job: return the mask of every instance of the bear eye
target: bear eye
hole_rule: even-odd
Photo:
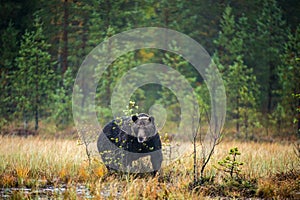
[[[139,118],[135,115],[133,115],[132,118],[133,122],[136,122],[138,119]]]

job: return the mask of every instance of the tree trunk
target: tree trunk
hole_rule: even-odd
[[[239,123],[240,119],[239,106],[239,96],[237,96],[236,103],[236,108],[237,112],[236,119],[237,120],[236,125],[236,129],[238,136],[240,133],[240,121]]]
[[[35,131],[37,131],[39,127],[38,123],[39,119],[39,111],[38,113],[39,105],[39,82],[38,78],[36,78],[35,81],[35,103],[34,107],[35,117]],[[39,58],[37,54],[36,56],[36,68],[35,73],[36,77],[40,77],[39,76]]]
[[[298,114],[298,122],[297,129],[298,137],[300,140],[300,117],[299,116],[300,114]]]
[[[82,42],[81,48],[82,50],[82,55],[80,56],[84,57],[86,54],[86,49],[88,38],[88,19],[85,15],[84,17],[83,26]]]
[[[270,80],[268,82],[269,86],[268,84],[268,93],[267,91],[268,96],[267,99],[268,97],[267,102],[267,113],[269,113],[270,115],[272,108],[272,100],[273,102],[272,97],[273,97],[272,94],[272,84],[271,77],[269,77]]]
[[[107,76],[107,78],[106,76],[108,82],[107,83],[105,86],[106,95],[107,95],[105,99],[103,99],[104,105],[107,106],[110,104],[111,93],[111,81],[112,83],[111,75],[112,77],[111,67],[108,67],[106,70]],[[109,28],[111,24],[111,20],[110,15],[112,9],[111,2],[108,0],[106,0],[106,12],[107,20],[105,22],[106,29],[107,31],[106,36],[108,37],[112,37],[111,32],[108,32]],[[108,46],[108,53],[109,57],[107,58],[108,62],[110,60],[110,56],[112,51],[111,48],[112,48],[111,41],[109,41]]]
[[[275,79],[275,77],[274,72],[275,68],[272,62],[270,61],[268,62],[269,68],[269,72],[267,94],[267,109],[266,118],[267,118],[266,123],[266,134],[269,135],[269,121],[268,116],[267,114],[271,114],[271,113],[273,109],[273,86]]]
[[[299,110],[297,114],[297,119],[298,117],[297,121],[298,119],[297,125],[297,129],[298,137],[300,140],[300,112],[299,114],[300,111],[300,110]],[[300,97],[298,97],[298,109],[300,109],[300,101]]]
[[[23,116],[23,125],[25,132],[28,128],[28,123],[26,111],[24,111]]]
[[[274,107],[273,104],[274,104],[273,93],[274,89],[276,89],[276,85],[275,84],[277,80],[275,73],[275,66],[274,62],[270,61],[269,62],[268,64],[269,66],[268,89],[267,93],[268,97],[267,102],[267,113],[271,113]]]
[[[68,27],[69,15],[68,4],[68,0],[64,0],[63,5],[63,9],[64,13],[63,18],[63,34],[62,39],[63,43],[62,58],[62,74],[64,74],[68,67]]]
[[[193,152],[193,156],[194,164],[193,163],[194,167],[193,165],[194,180],[194,185],[197,182],[198,178],[197,162],[197,147],[196,149],[197,145],[196,143],[197,141],[197,133],[198,132],[194,133],[193,142],[193,147],[194,147]]]
[[[39,116],[38,107],[36,104],[35,111],[35,131],[37,131],[39,127]]]
[[[248,139],[248,114],[245,113],[244,115],[244,119],[245,133],[245,137],[247,141]]]
[[[166,28],[165,33],[164,40],[165,38],[164,43],[165,41],[164,47],[167,48],[168,48],[168,41],[169,43],[168,39],[168,36],[169,32],[168,34],[169,19],[169,10],[166,4],[165,6],[164,4],[165,8],[163,10],[163,14],[164,20],[163,18],[164,22],[163,22],[165,27],[163,28]]]

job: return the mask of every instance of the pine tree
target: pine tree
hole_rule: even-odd
[[[234,64],[229,66],[228,73],[226,79],[227,95],[227,99],[229,110],[229,115],[233,116],[235,120],[236,124],[236,129],[238,133],[243,132],[247,140],[248,139],[249,133],[253,131],[253,128],[259,126],[258,115],[256,108],[257,100],[255,96],[259,94],[259,88],[256,82],[256,78],[253,73],[253,69],[250,68],[245,65],[240,57],[238,57]]]
[[[74,80],[71,68],[68,68],[64,75],[61,86],[55,87],[55,91],[52,95],[53,102],[52,107],[51,117],[54,121],[56,125],[56,127],[64,127],[68,125],[72,122],[73,118],[72,117],[72,94],[73,90]]]
[[[87,45],[90,50],[95,47],[103,41],[122,31],[133,28],[139,21],[143,21],[146,17],[143,17],[143,9],[144,5],[139,1],[116,1],[116,2],[105,0],[94,0],[89,2],[90,17],[88,23],[88,40]],[[102,119],[111,118],[111,112],[109,107],[113,90],[116,84],[127,71],[134,67],[138,66],[140,62],[138,58],[139,50],[134,52],[129,52],[121,56],[106,68],[99,81],[97,89],[97,111],[99,115],[103,116]],[[134,94],[133,99],[140,105],[143,95],[140,89]],[[114,51],[113,47],[107,45],[107,55],[110,55],[109,51]],[[98,74],[98,69],[95,69],[95,74]],[[122,9],[122,13],[118,11]],[[134,99],[137,97],[141,99]]]
[[[17,55],[18,49],[18,44],[17,39],[18,31],[10,21],[8,26],[1,36],[1,40],[0,57],[0,84],[1,88],[0,99],[0,127],[12,119],[12,114],[14,111],[14,106],[11,95],[13,88],[13,80],[12,73],[15,69],[15,64],[14,60]]]
[[[217,50],[216,55],[219,59],[218,61],[226,68],[221,69],[221,73],[222,72],[226,74],[227,68],[227,66],[232,65],[239,55],[240,57],[243,47],[243,39],[245,38],[238,37],[238,34],[240,30],[238,30],[236,21],[234,16],[232,13],[232,8],[229,6],[227,6],[224,11],[222,18],[220,21],[221,30],[217,39],[214,41],[217,46]]]
[[[15,83],[16,95],[15,99],[17,104],[17,108],[18,112],[22,115],[24,122],[24,129],[28,129],[28,121],[33,118],[35,122],[35,130],[38,130],[39,126],[39,120],[42,114],[47,111],[48,106],[50,102],[51,94],[53,91],[53,86],[54,75],[52,67],[51,58],[50,54],[48,52],[50,45],[46,43],[44,38],[43,27],[39,17],[37,15],[34,20],[33,29],[32,31],[26,31],[22,38],[21,45],[17,59],[16,57],[16,62],[18,69],[14,74],[15,78]]]
[[[257,117],[257,96],[259,93],[259,87],[252,69],[244,64],[245,50],[246,49],[244,41],[252,37],[247,32],[247,17],[242,17],[236,22],[234,15],[232,14],[232,10],[229,6],[225,8],[221,22],[221,29],[219,36],[215,42],[217,45],[217,51],[214,57],[214,59],[219,69],[222,73],[223,80],[225,81],[227,96],[227,106],[228,116],[230,119],[234,119],[237,133],[243,132],[247,138],[251,127],[257,126],[259,123]]]
[[[299,25],[294,34],[290,33],[288,37],[289,41],[285,45],[284,52],[282,56],[281,56],[283,60],[283,64],[279,68],[278,73],[282,89],[280,93],[281,95],[282,103],[278,105],[284,109],[284,115],[279,116],[277,124],[281,124],[282,121],[288,121],[287,126],[291,127],[290,121],[296,123],[296,131],[300,137],[300,118],[299,114],[300,104],[300,84],[299,86],[300,78],[300,27]]]
[[[279,84],[277,73],[277,68],[281,63],[280,56],[282,52],[282,44],[284,44],[286,40],[287,32],[286,22],[283,19],[281,10],[278,6],[276,0],[263,0],[262,3],[262,9],[257,19],[256,24],[256,29],[254,53],[253,59],[255,59],[254,63],[256,64],[255,72],[258,78],[258,80],[261,86],[261,97],[263,111],[270,114],[273,110],[278,102],[278,96],[276,92],[279,88]]]

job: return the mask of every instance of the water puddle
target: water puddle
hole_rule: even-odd
[[[33,189],[31,188],[0,188],[0,199],[10,199],[15,195],[20,195],[26,197],[33,197],[39,199],[48,199],[52,197],[59,197],[64,196],[67,191],[70,190],[78,197],[80,197],[86,199],[92,199],[93,197],[87,187],[83,185],[69,187],[71,186],[63,185],[62,185],[57,187],[49,186],[42,188]]]

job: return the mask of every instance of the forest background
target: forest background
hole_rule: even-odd
[[[188,35],[204,47],[212,57],[222,75],[226,89],[227,101],[227,114],[226,125],[227,131],[240,138],[258,140],[263,137],[298,138],[300,134],[300,30],[299,22],[300,2],[296,0],[255,0],[251,1],[237,0],[200,0],[196,1],[168,0],[157,1],[149,0],[121,0],[117,1],[101,0],[22,0],[7,1],[3,0],[0,5],[1,14],[0,31],[1,44],[0,53],[0,129],[2,133],[20,132],[46,134],[53,134],[73,127],[72,108],[72,95],[74,80],[81,64],[87,54],[104,40],[120,32],[140,27],[162,27],[172,29]],[[142,49],[122,55],[106,70],[97,87],[97,112],[99,120],[104,123],[111,119],[110,98],[117,81],[131,68],[149,62],[166,64],[177,70],[187,78],[194,89],[201,109],[209,110],[210,102],[205,83],[192,66],[178,55],[155,49]],[[154,84],[149,84],[137,89],[132,98],[139,107],[141,112],[147,112],[152,105],[158,102],[167,109],[169,123],[167,123],[165,131],[171,131],[175,124],[170,123],[180,117],[180,105],[174,94],[167,88]],[[173,48],[177,48],[175,42]]]

